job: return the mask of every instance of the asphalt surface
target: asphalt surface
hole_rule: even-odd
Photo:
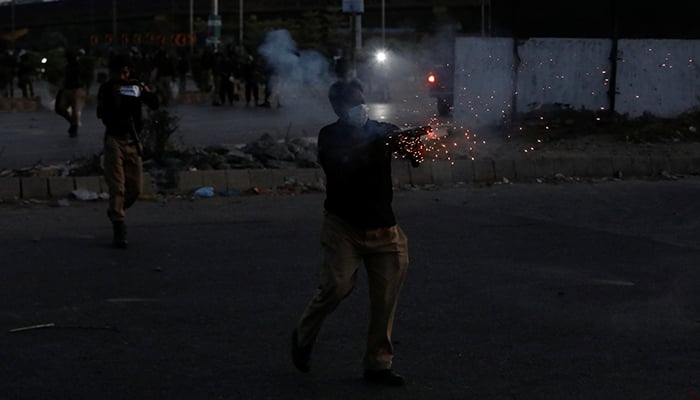
[[[177,129],[170,138],[172,142],[186,146],[201,147],[211,145],[237,145],[251,142],[266,134],[278,139],[302,137],[316,137],[321,127],[337,118],[329,105],[324,87],[323,93],[319,88],[307,88],[299,93],[298,98],[286,98],[281,108],[273,101],[271,108],[257,107],[247,107],[242,100],[234,104],[215,107],[208,101],[190,104],[177,103],[163,108],[168,110],[171,116],[177,118]],[[40,164],[45,165],[62,164],[72,160],[99,154],[103,146],[104,128],[102,122],[97,118],[94,105],[88,104],[83,111],[78,138],[70,138],[67,132],[68,123],[52,111],[54,99],[46,86],[37,85],[40,89],[42,105],[37,111],[0,112],[0,169],[17,169]],[[451,125],[451,119],[435,118],[436,106],[425,89],[414,83],[397,88],[394,100],[387,102],[377,101],[376,95],[367,94],[372,118],[394,123],[398,125]]]
[[[409,237],[411,264],[397,313],[395,328],[395,368],[409,380],[405,388],[370,386],[361,380],[361,364],[368,306],[365,275],[361,274],[356,291],[328,318],[314,349],[310,374],[299,373],[290,361],[290,333],[298,316],[315,289],[320,255],[318,239],[323,193],[290,196],[249,196],[138,202],[128,214],[130,249],[113,249],[105,202],[73,202],[65,208],[33,203],[0,204],[0,397],[4,400],[47,399],[506,399],[697,399],[700,394],[700,299],[698,290],[700,250],[700,179],[688,178],[675,181],[623,181],[553,185],[504,185],[396,192],[395,206],[399,221]]]

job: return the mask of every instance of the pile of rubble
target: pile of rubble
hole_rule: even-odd
[[[256,140],[242,145],[233,146],[215,145],[202,148],[187,147],[168,149],[159,159],[148,159],[144,161],[144,171],[150,174],[159,188],[166,189],[175,187],[178,171],[239,169],[277,169],[300,168],[318,168],[316,158],[317,146],[314,138],[296,138],[279,140],[266,133]],[[60,176],[102,176],[101,154],[66,161],[60,164],[46,165],[39,163],[32,166],[18,169],[0,169],[0,177],[22,177],[37,176],[41,177]]]

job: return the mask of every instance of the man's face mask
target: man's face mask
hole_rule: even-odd
[[[366,123],[368,119],[368,106],[365,104],[360,104],[349,109],[348,108],[346,122],[354,126],[359,127],[363,127]]]

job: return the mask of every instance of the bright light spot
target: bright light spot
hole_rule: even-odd
[[[384,63],[387,59],[387,54],[385,50],[380,50],[375,54],[375,58],[378,63]]]
[[[48,60],[47,59],[46,57],[45,57],[41,59],[41,63],[44,64],[46,64]]]

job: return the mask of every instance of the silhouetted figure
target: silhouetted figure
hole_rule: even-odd
[[[216,71],[218,78],[218,104],[224,105],[225,104],[233,105],[234,99],[234,95],[235,65],[232,57],[226,53],[219,53],[216,65]]]
[[[169,53],[164,49],[159,49],[155,56],[154,61],[155,76],[157,88],[157,92],[161,104],[167,106],[172,99],[172,94],[171,83],[173,83],[175,79],[175,63]]]
[[[33,82],[36,72],[34,67],[31,63],[27,51],[23,49],[19,52],[18,59],[17,69],[18,83],[24,98],[34,98],[34,93]]]
[[[253,100],[253,105],[256,106],[259,104],[259,84],[261,72],[260,71],[260,66],[256,59],[252,55],[248,55],[245,63],[243,66],[243,77],[245,89],[245,94],[246,106],[250,105],[251,100]]]
[[[8,49],[0,52],[0,91],[2,91],[2,96],[7,97],[14,97],[14,81],[16,64],[14,55],[12,50]]]
[[[55,112],[70,123],[68,131],[70,137],[77,137],[81,114],[85,104],[86,96],[85,84],[82,79],[84,74],[79,59],[85,52],[81,49],[77,50],[67,50],[65,54],[66,58],[66,63],[63,82],[62,86],[56,97]]]
[[[190,69],[190,63],[187,55],[181,53],[178,59],[176,68],[178,76],[179,88],[179,93],[181,94],[185,92],[186,90],[187,75]]]
[[[274,70],[272,66],[264,57],[260,57],[264,88],[264,101],[259,105],[263,107],[270,108],[271,106],[272,88],[272,82],[274,74]]]

